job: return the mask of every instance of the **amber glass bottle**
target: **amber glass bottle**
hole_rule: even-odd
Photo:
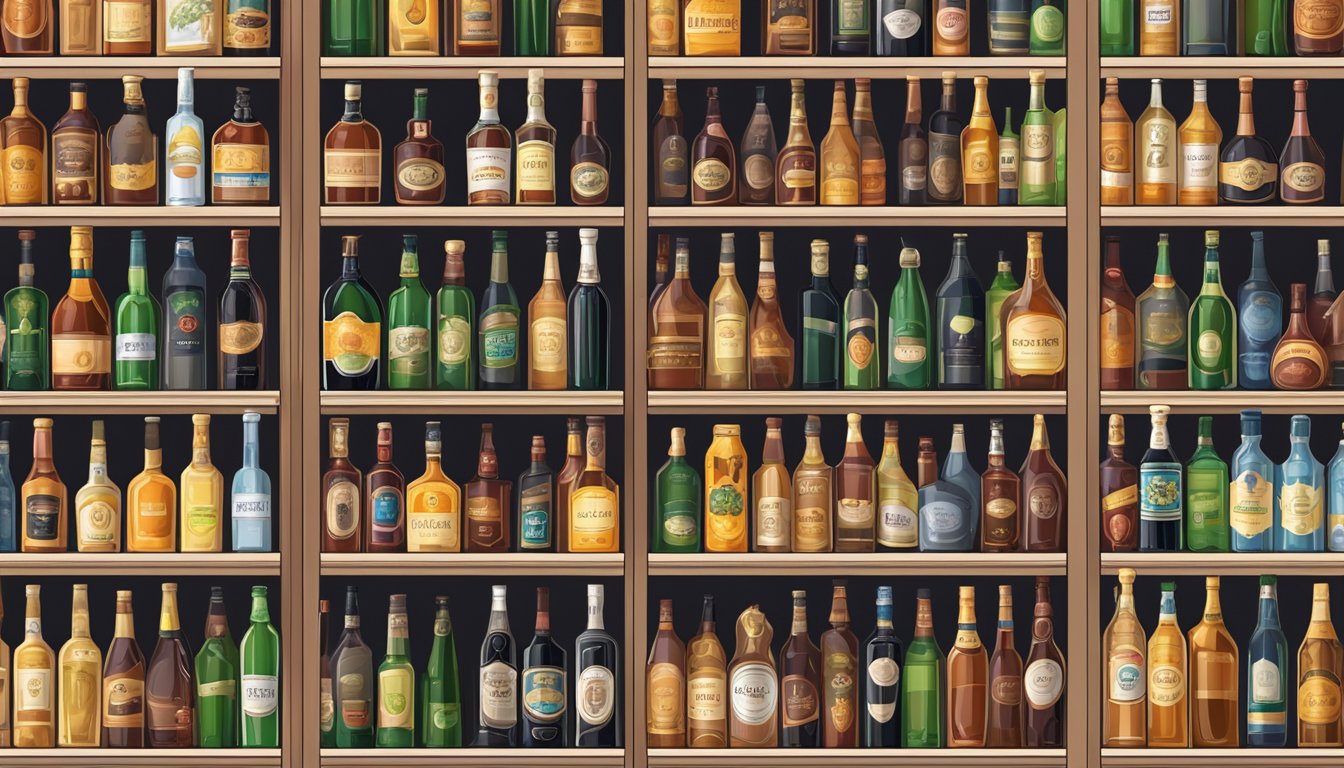
[[[392,426],[390,422],[380,422],[377,426],[377,463],[369,469],[365,479],[364,507],[367,512],[365,516],[364,538],[367,552],[393,552],[403,550],[405,541],[405,479],[401,471],[393,464],[392,443]]]
[[[1101,371],[1101,390],[1132,390],[1135,386],[1135,297],[1129,286],[1120,262],[1120,237],[1109,235],[1106,239],[1105,262],[1101,292],[1101,318],[1100,341]]]
[[[760,232],[760,258],[756,293],[751,306],[749,326],[751,330],[749,358],[750,388],[754,390],[771,390],[790,389],[793,383],[794,367],[794,341],[783,319],[779,301],[774,258],[774,233]]]
[[[834,583],[830,618],[831,627],[820,638],[823,731],[821,747],[830,748],[857,748],[858,720],[858,639],[850,629],[850,618],[848,609],[845,583]]]
[[[1288,390],[1310,390],[1323,386],[1329,374],[1329,366],[1324,349],[1311,333],[1306,314],[1306,283],[1292,283],[1289,321],[1286,331],[1279,341],[1271,358],[1271,380],[1276,388]]]
[[[1006,366],[1005,384],[1008,390],[1063,390],[1066,382],[1066,319],[1064,310],[1046,282],[1044,270],[1041,232],[1027,232],[1027,277],[1020,289],[1005,299],[1000,311],[1005,348]]]
[[[1067,484],[1064,475],[1052,457],[1044,417],[1041,413],[1033,416],[1033,433],[1027,457],[1019,472],[1022,484],[1022,531],[1024,552],[1058,552],[1063,550],[1066,539]]]
[[[1018,501],[1020,496],[1021,484],[1019,477],[1005,466],[1003,427],[1002,419],[992,419],[990,423],[991,436],[989,445],[987,470],[981,475],[981,552],[1005,552],[1017,550],[1019,545],[1021,517]]]
[[[688,643],[686,662],[687,696],[687,741],[690,748],[722,748],[727,746],[727,711],[728,701],[725,652],[716,634],[715,608],[713,595],[705,595],[699,631]]]
[[[1190,706],[1192,747],[1238,747],[1240,736],[1239,682],[1241,674],[1237,645],[1224,623],[1219,594],[1220,576],[1208,576],[1206,580],[1206,602],[1202,620],[1188,632],[1189,656],[1191,660],[1189,687],[1193,694]]]
[[[1010,585],[1000,585],[998,589],[999,596],[997,629],[995,650],[989,661],[989,696],[985,746],[989,748],[1019,747],[1023,745],[1023,661],[1014,646],[1014,632],[1012,590]]]
[[[860,414],[851,413],[846,416],[848,426],[844,455],[835,469],[836,499],[834,528],[836,552],[874,552],[876,486],[875,481],[875,464],[863,440]]]
[[[673,600],[661,599],[658,628],[652,642],[646,668],[646,721],[648,746],[652,748],[680,748],[686,746],[686,647],[676,633],[673,623]]]
[[[1102,552],[1131,552],[1137,547],[1138,524],[1138,469],[1125,460],[1125,424],[1123,415],[1111,414],[1109,418],[1107,448],[1108,456],[1100,465],[1099,476],[1101,497],[1102,531]]]
[[[778,706],[777,702],[778,682],[774,656],[772,650],[773,630],[765,614],[754,603],[739,615],[735,629],[736,641],[734,654],[728,669],[730,704],[729,747],[772,748],[778,745]]]
[[[694,141],[691,152],[691,204],[722,205],[735,204],[737,198],[736,183],[737,178],[736,153],[721,120],[718,89],[715,85],[706,89],[707,104],[705,125]]]
[[[988,663],[987,655],[976,628],[975,607],[975,587],[962,585],[959,589],[959,605],[957,631],[955,643],[947,658],[947,747],[982,748],[986,746]]]
[[[466,505],[466,552],[508,552],[511,544],[510,519],[512,481],[499,478],[498,459],[493,441],[493,423],[484,423],[481,428],[481,434],[477,474],[465,487]]]

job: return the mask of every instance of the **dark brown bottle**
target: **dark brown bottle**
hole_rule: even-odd
[[[671,236],[665,232],[658,235],[655,263],[655,284],[649,295],[648,308],[651,313],[659,297],[667,287],[669,277]],[[649,323],[652,325],[652,315]]]
[[[446,178],[443,165],[444,149],[441,141],[432,135],[432,123],[428,116],[427,106],[428,88],[414,88],[413,93],[413,114],[407,125],[407,137],[394,147],[394,189],[396,201],[400,204],[435,205],[442,204],[445,198]]]
[[[69,87],[70,98],[69,109],[54,125],[51,134],[51,201],[56,204],[94,204],[98,202],[101,141],[101,132],[98,120],[87,106],[87,85],[82,82],[72,82]]]
[[[875,464],[863,440],[860,413],[847,414],[848,429],[843,457],[835,468],[836,503],[834,525],[834,551],[839,552],[873,552],[875,545]]]
[[[1138,541],[1138,469],[1124,459],[1125,437],[1124,416],[1113,413],[1109,418],[1107,457],[1100,465],[1099,477],[1101,500],[1102,527],[1101,548],[1103,552],[1130,552],[1136,549]]]
[[[599,205],[607,202],[609,192],[611,151],[608,145],[597,132],[596,80],[584,80],[582,86],[582,102],[580,131],[571,148],[570,159],[570,181],[571,201],[577,205]]]
[[[1324,154],[1312,135],[1308,124],[1306,99],[1307,81],[1300,79],[1293,82],[1294,100],[1294,116],[1290,135],[1284,148],[1280,154],[1280,195],[1284,203],[1305,204],[1321,202],[1324,198],[1325,181]]]
[[[1036,414],[1033,419],[1033,433],[1027,458],[1019,472],[1022,484],[1021,508],[1023,549],[1028,552],[1063,552],[1066,533],[1067,485],[1064,475],[1051,456],[1044,415]]]
[[[989,696],[985,747],[990,748],[1008,748],[1021,747],[1023,740],[1023,660],[1014,645],[1012,590],[1010,585],[999,585],[998,619],[995,649],[989,661]]]
[[[781,736],[779,746],[785,748],[810,748],[819,746],[821,729],[819,680],[820,650],[810,639],[807,628],[806,591],[795,589],[792,593],[793,603],[793,615],[791,631],[779,654]]]
[[[741,140],[738,170],[738,201],[744,205],[769,205],[775,202],[775,172],[778,152],[774,128],[765,99],[765,86],[756,86],[756,105]]]
[[[1311,332],[1305,313],[1306,303],[1306,283],[1292,283],[1290,313],[1287,329],[1275,348],[1270,364],[1271,380],[1276,388],[1287,390],[1310,390],[1323,386],[1328,376],[1330,368],[1323,348]]]
[[[921,436],[917,442],[917,474],[916,485],[917,489],[937,482],[938,476],[938,468],[936,462],[936,451],[933,438],[928,436]]]
[[[991,433],[988,454],[988,467],[981,477],[981,552],[1004,552],[1017,551],[1019,542],[1021,511],[1018,503],[1021,485],[1019,477],[1005,466],[1003,427],[1002,419],[992,419],[990,423]]]
[[[131,590],[118,590],[116,594],[116,617],[113,639],[106,653],[103,674],[102,745],[107,748],[140,748],[144,746],[145,705],[145,660],[135,640]]]
[[[320,683],[319,700],[320,747],[335,747],[335,718],[331,668],[330,663],[330,605],[328,600],[319,600],[319,679]]]
[[[1120,237],[1108,235],[1106,243],[1105,264],[1101,291],[1100,376],[1102,390],[1132,390],[1135,386],[1135,297],[1127,282],[1120,263]]]
[[[858,639],[850,629],[850,617],[848,612],[846,586],[842,581],[833,585],[832,604],[829,619],[832,627],[821,636],[820,654],[822,659],[821,672],[823,733],[822,746],[826,748],[857,748],[858,718]]]
[[[477,475],[466,485],[466,552],[508,552],[510,548],[510,535],[509,514],[512,483],[499,477],[498,460],[493,442],[493,423],[484,423],[481,428],[481,434]]]
[[[220,296],[218,326],[218,356],[217,363],[220,390],[261,390],[265,385],[266,338],[265,333],[267,307],[264,294],[252,274],[249,252],[250,230],[236,229],[231,231],[231,252],[229,281]]]
[[[679,103],[675,79],[664,79],[662,84],[663,96],[653,127],[652,150],[654,154],[654,206],[685,205],[688,201],[689,177],[689,150],[684,133],[683,115]]]
[[[1050,578],[1039,575],[1036,580],[1036,600],[1032,630],[1032,640],[1023,674],[1023,685],[1026,702],[1025,711],[1024,746],[1031,748],[1061,748],[1065,746],[1065,660],[1053,638],[1053,610],[1050,598]]]
[[[692,204],[719,205],[733,205],[736,201],[736,153],[721,121],[718,88],[712,85],[706,89],[707,103],[705,126],[696,138],[691,151],[692,166],[690,182]]]
[[[922,205],[927,202],[928,144],[926,133],[923,127],[922,106],[919,76],[907,76],[907,102],[904,122],[899,136],[899,186],[898,201],[900,205]]]
[[[1298,55],[1305,56],[1321,55],[1330,56],[1339,55],[1344,48],[1344,3],[1339,0],[1296,0],[1291,17],[1294,49]]]
[[[402,472],[393,464],[392,441],[392,425],[388,422],[379,422],[378,426],[377,443],[377,462],[368,472],[365,479],[364,507],[366,512],[365,537],[367,552],[393,552],[405,550],[405,481]]]
[[[324,494],[322,552],[360,552],[362,542],[362,474],[348,459],[349,418],[338,417],[329,419],[329,460],[322,479],[322,486]]]
[[[148,746],[155,748],[189,748],[194,746],[195,702],[195,689],[193,677],[193,656],[181,629],[178,615],[176,583],[163,583],[162,588],[162,603],[158,641],[149,663],[145,680],[146,719],[149,737]]]

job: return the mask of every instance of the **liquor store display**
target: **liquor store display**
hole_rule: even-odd
[[[0,51],[7,56],[47,55],[76,56],[240,56],[269,56],[273,46],[273,16],[270,0],[164,0],[158,3],[141,0],[103,12],[98,3],[88,5],[68,0],[40,0],[34,3],[10,3],[5,12],[11,21],[4,26]]]
[[[1099,51],[1101,56],[1244,56],[1248,57],[1317,56],[1339,56],[1344,50],[1344,11],[1337,0],[1304,0],[1290,3],[1285,1],[1238,3],[1225,0],[1139,0],[1099,0]]]

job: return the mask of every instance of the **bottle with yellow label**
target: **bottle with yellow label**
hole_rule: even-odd
[[[1328,583],[1315,583],[1313,589],[1313,604],[1310,622],[1298,654],[1298,728],[1297,743],[1299,747],[1344,747],[1344,725],[1341,721],[1341,677],[1344,673],[1344,652],[1330,617]]]
[[[173,552],[176,548],[176,488],[171,479],[162,472],[162,451],[160,446],[159,417],[145,417],[145,461],[143,471],[132,480],[127,491],[127,552]]]
[[[1190,707],[1192,747],[1239,747],[1240,730],[1239,689],[1240,670],[1238,648],[1223,620],[1219,593],[1220,576],[1206,577],[1206,603],[1202,621],[1188,632],[1190,668],[1189,687],[1193,694]]]
[[[734,233],[726,232],[721,235],[719,262],[719,275],[709,295],[708,322],[708,343],[706,359],[705,388],[711,390],[744,390],[749,388],[747,363],[750,333],[748,316],[749,311],[745,296],[736,278]]]
[[[377,747],[411,747],[413,742],[415,718],[415,672],[410,660],[406,594],[390,595],[388,614],[387,654],[378,668],[378,714],[376,742]]]
[[[820,205],[858,205],[860,184],[860,156],[858,144],[849,122],[844,80],[835,80],[830,128],[818,148]]]
[[[107,451],[104,435],[104,422],[100,419],[93,421],[89,463],[89,480],[77,493],[75,499],[77,549],[81,552],[119,552],[121,548],[122,495],[118,486],[108,478],[107,463]]]
[[[373,390],[378,388],[380,379],[383,307],[372,287],[360,274],[358,248],[360,235],[343,235],[342,240],[342,272],[340,278],[328,287],[323,298],[323,358],[323,390]]]
[[[59,747],[100,747],[101,737],[102,653],[90,636],[90,627],[87,584],[74,584],[72,602],[71,637],[61,648],[59,656],[59,684],[58,693],[59,715]]]
[[[45,126],[30,110],[28,105],[29,81],[28,77],[15,77],[12,84],[14,103],[11,113],[0,120],[0,159],[3,163],[3,171],[0,176],[4,183],[0,188],[0,203],[12,205],[27,204],[44,204],[48,202],[46,147],[47,133]],[[16,5],[15,7],[32,9],[40,4],[34,3],[27,6]],[[4,10],[9,11],[11,6],[7,3]]]
[[[541,286],[528,305],[529,344],[528,349],[528,390],[565,390],[568,368],[567,354],[568,332],[566,309],[566,296],[560,275],[558,248],[559,232],[549,231],[546,235],[546,248]]]
[[[1006,365],[1005,385],[1007,390],[1059,390],[1065,387],[1067,354],[1066,313],[1047,283],[1043,265],[1042,232],[1027,232],[1027,275],[1021,288],[1004,300],[1000,310]]]
[[[110,205],[156,205],[159,201],[158,158],[158,138],[151,128],[141,84],[143,77],[138,75],[122,76],[124,111],[122,117],[107,131],[104,176],[104,203]]]
[[[211,417],[207,414],[193,414],[192,419],[194,430],[191,462],[181,474],[180,524],[182,532],[181,552],[222,552],[222,500],[223,480],[221,472],[211,463],[209,432]]]
[[[748,506],[748,489],[749,477],[746,452],[742,442],[740,424],[716,424],[713,428],[713,440],[705,456],[705,519],[703,527],[704,549],[708,552],[747,552]]]
[[[620,552],[620,510],[619,485],[606,474],[605,417],[591,416],[586,418],[587,432],[585,443],[586,465],[575,480],[569,495],[568,519],[568,552]]]
[[[425,435],[426,468],[423,474],[408,485],[406,501],[406,541],[408,552],[461,552],[461,487],[444,473],[441,464],[442,441],[440,421],[426,422]]]
[[[1276,468],[1275,483],[1274,518],[1280,523],[1274,539],[1275,550],[1281,552],[1323,552],[1325,548],[1325,535],[1324,500],[1325,478],[1324,467],[1313,455],[1310,446],[1310,418],[1305,415],[1294,415],[1291,420],[1289,453],[1285,461]]]
[[[14,694],[12,721],[12,746],[22,748],[54,748],[56,740],[56,724],[55,655],[42,636],[40,597],[40,585],[26,585],[26,606],[24,623],[25,639],[14,651],[12,666],[12,683]]]
[[[1148,699],[1147,714],[1149,747],[1189,747],[1189,718],[1187,688],[1188,673],[1185,635],[1181,632],[1177,623],[1174,582],[1163,582],[1158,625],[1149,639],[1148,648]]]
[[[685,56],[728,56],[735,57],[741,55],[741,0],[684,0],[682,23]],[[675,50],[664,51],[661,55],[675,55]],[[651,7],[660,3],[650,3]]]
[[[818,416],[808,415],[805,425],[805,453],[793,472],[793,504],[792,551],[802,553],[830,552],[833,546],[834,470],[826,461],[820,444],[821,422]]]
[[[204,123],[194,112],[194,68],[181,66],[178,70],[177,101],[177,111],[168,121],[165,132],[167,143],[165,151],[165,204],[173,206],[200,206],[205,204]]]

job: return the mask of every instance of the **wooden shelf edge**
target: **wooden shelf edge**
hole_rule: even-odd
[[[1337,766],[1344,762],[1344,749],[1310,749],[1296,748],[1274,749],[1246,748],[1240,749],[1101,749],[1101,764],[1109,768],[1175,768],[1187,766],[1207,766],[1211,768],[1224,768],[1242,759],[1251,759],[1263,765],[1271,765],[1277,768],[1300,766]]]
[[[0,205],[0,221],[10,219],[22,221],[27,226],[225,226],[279,226],[280,206],[233,206],[223,205],[190,207],[186,206],[10,206]]]
[[[543,766],[561,768],[617,768],[624,765],[625,754],[623,749],[495,749],[462,748],[458,749],[321,749],[320,760],[322,768],[385,768],[389,765],[404,767],[442,768],[447,765],[456,768],[527,768]]]
[[[1192,227],[1227,226],[1246,227],[1302,226],[1331,227],[1344,226],[1344,206],[1331,205],[1325,206],[1316,205],[1306,206],[1275,205],[1242,206],[1226,205],[1204,206],[1100,206],[1101,227],[1188,226]]]
[[[277,414],[280,402],[279,390],[258,391],[167,391],[145,392],[64,392],[42,391],[34,392],[6,391],[0,395],[0,412],[13,415],[23,413],[43,414],[58,413],[78,414],[127,413],[182,414],[194,413],[235,414],[250,410],[265,414]]]
[[[280,56],[258,57],[150,56],[123,57],[119,56],[0,56],[0,76],[7,77],[18,74],[36,79],[59,79],[70,78],[93,79],[103,78],[118,79],[124,74],[137,74],[150,79],[174,79],[179,67],[193,67],[196,79],[279,79],[281,62]]]
[[[963,392],[879,390],[868,392],[828,392],[819,398],[816,392],[760,392],[651,391],[648,395],[648,411],[653,415],[708,413],[744,413],[755,414],[781,412],[810,413],[885,412],[941,414],[960,413],[986,413],[997,414],[1015,412],[1063,414],[1067,404],[1067,392]]]
[[[320,409],[325,414],[430,414],[436,409],[446,409],[458,414],[620,415],[624,410],[624,393],[620,391],[590,392],[562,391],[530,392],[379,392],[366,393],[324,392],[320,395]]]
[[[1134,568],[1140,576],[1191,575],[1201,576],[1212,574],[1259,576],[1264,574],[1306,576],[1344,576],[1344,553],[1327,552],[1321,553],[1200,553],[1184,552],[1162,553],[1135,552],[1131,553],[1101,553],[1101,573],[1112,577],[1123,567]]]
[[[367,80],[413,78],[426,79],[475,79],[481,70],[495,71],[503,78],[526,78],[529,69],[545,68],[548,79],[620,79],[624,77],[625,59],[621,57],[455,57],[449,56],[327,57],[320,58],[321,76],[325,79],[355,78]]]
[[[0,764],[8,768],[105,768],[109,766],[161,766],[165,768],[176,768],[187,765],[226,768],[272,768],[281,764],[281,749],[57,749],[6,749],[0,752]]]
[[[40,575],[103,576],[110,572],[171,577],[180,576],[280,576],[280,553],[75,553],[12,553],[0,558],[0,575],[11,576]]]
[[[688,553],[684,554],[652,553],[648,555],[649,576],[703,576],[709,574],[741,576],[778,576],[802,574],[821,575],[850,574],[908,576],[935,574],[949,576],[961,574],[992,575],[1066,575],[1067,555],[1063,553],[903,553],[884,552],[855,554],[841,553],[740,553]]]
[[[1057,768],[1064,765],[1067,758],[1065,749],[824,749],[649,749],[649,765],[653,768],[721,768],[725,766],[757,767],[766,765],[793,768],[810,768],[814,766],[890,766],[894,765],[987,766],[1021,768]]]
[[[1220,392],[1178,391],[1135,391],[1104,391],[1100,393],[1100,410],[1104,413],[1120,413],[1147,414],[1151,404],[1169,405],[1174,413],[1198,414],[1233,413],[1252,407],[1267,413],[1337,413],[1344,409],[1344,390],[1318,390],[1306,392],[1241,390]]]
[[[1065,225],[1068,211],[1062,206],[793,206],[655,206],[649,208],[649,227],[733,226],[907,226],[914,220],[925,226],[1009,226],[1056,227]]]
[[[1176,56],[1147,57],[1143,56],[1123,57],[1101,56],[1100,61],[1100,75],[1127,78],[1220,78],[1233,79],[1244,75],[1269,79],[1288,79],[1305,77],[1315,79],[1344,77],[1344,69],[1336,57],[1295,57],[1207,56],[1186,57]]]
[[[626,558],[620,553],[538,553],[534,554],[516,553],[489,554],[475,553],[399,553],[379,554],[357,553],[345,554],[325,553],[320,556],[320,571],[323,576],[419,575],[484,576],[504,574],[542,576],[623,576]]]
[[[772,77],[776,78],[841,76],[849,78],[857,71],[875,78],[904,78],[906,74],[936,76],[945,71],[955,71],[960,78],[982,74],[1009,78],[1026,77],[1030,70],[1043,69],[1049,78],[1063,78],[1066,72],[1066,56],[904,57],[854,56],[741,56],[737,57],[651,56],[649,60],[650,77],[716,78]]]
[[[622,226],[625,219],[625,209],[620,206],[419,206],[325,205],[320,208],[321,225],[326,226],[420,226],[451,222],[456,223],[469,222],[471,226]]]

